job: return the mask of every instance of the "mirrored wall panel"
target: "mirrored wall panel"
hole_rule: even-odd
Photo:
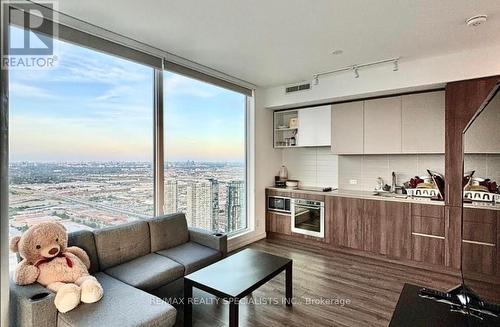
[[[463,205],[462,248],[462,270],[465,285],[480,298],[491,303],[500,304],[500,192],[499,188],[500,178],[500,94],[497,90],[490,98],[486,105],[481,108],[464,133],[464,153]]]

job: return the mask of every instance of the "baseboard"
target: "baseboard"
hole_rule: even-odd
[[[234,251],[240,248],[248,245],[255,242],[266,238],[266,232],[261,232],[263,233],[251,233],[247,234],[228,240],[228,252]]]

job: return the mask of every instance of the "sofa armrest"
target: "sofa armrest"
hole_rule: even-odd
[[[224,258],[227,253],[227,235],[225,234],[216,233],[206,230],[201,229],[199,228],[189,227],[189,234],[190,240],[199,244],[203,245],[221,252]]]
[[[58,312],[54,304],[55,294],[38,283],[22,286],[15,284],[10,277],[10,326],[28,327],[35,326],[57,326],[57,318]]]

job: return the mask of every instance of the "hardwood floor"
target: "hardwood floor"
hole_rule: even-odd
[[[332,251],[326,254],[311,247],[278,240],[262,240],[247,247],[294,259],[293,273],[294,279],[293,285],[295,304],[290,309],[281,303],[285,295],[284,272],[254,292],[251,298],[245,299],[250,303],[240,304],[240,326],[387,326],[389,322],[403,286],[404,282],[445,290],[455,286],[458,282],[457,277],[351,255]],[[193,306],[193,326],[228,326],[228,305],[222,302],[218,303],[202,303]],[[206,302],[217,300],[213,297],[195,288],[194,296]],[[182,322],[178,319],[178,326],[182,326]],[[182,313],[179,309],[178,315],[182,318]],[[323,300],[323,303],[315,303]]]

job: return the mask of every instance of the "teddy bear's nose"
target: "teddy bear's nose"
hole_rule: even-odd
[[[53,248],[49,250],[49,254],[53,255],[57,253],[59,250],[57,248]]]

